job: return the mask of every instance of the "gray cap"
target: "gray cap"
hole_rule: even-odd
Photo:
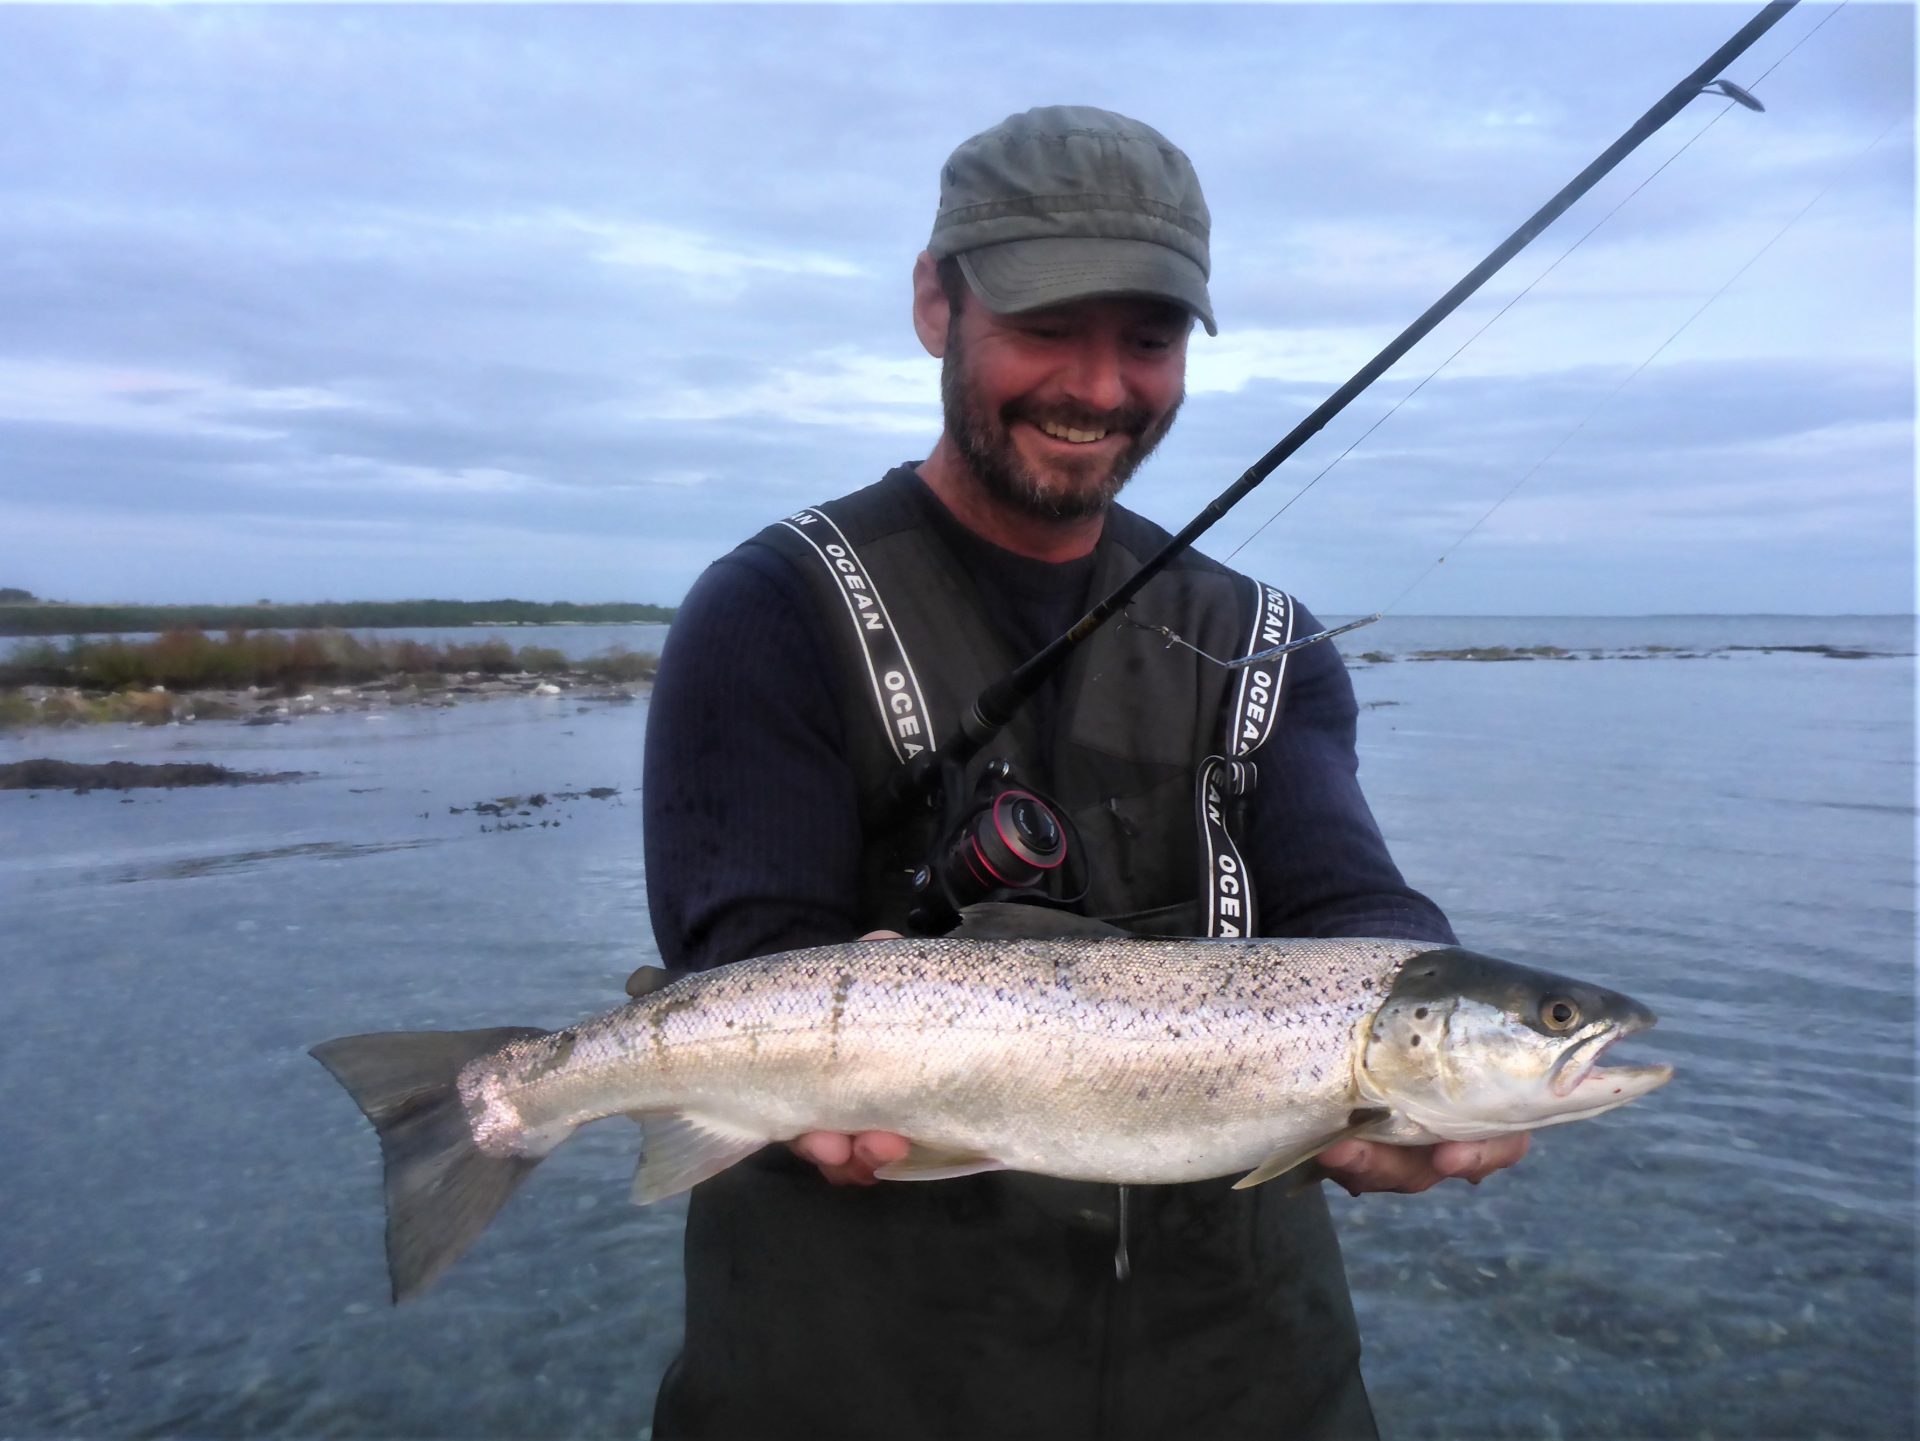
[[[1149,126],[1109,111],[1083,106],[1052,106],[1017,114],[958,146],[942,169],[939,208],[928,248],[938,258],[956,256],[974,292],[997,313],[1016,313],[1098,295],[1143,294],[1172,300],[1198,316],[1210,334],[1217,333],[1208,292],[1210,217],[1194,170],[1186,155]]]

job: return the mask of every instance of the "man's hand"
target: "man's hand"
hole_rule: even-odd
[[[905,1137],[890,1132],[872,1131],[852,1135],[818,1130],[803,1135],[788,1143],[795,1154],[817,1166],[823,1178],[832,1185],[876,1185],[875,1169],[907,1156],[910,1143]]]
[[[1458,1178],[1476,1184],[1495,1172],[1517,1163],[1530,1149],[1530,1133],[1522,1132],[1484,1141],[1446,1142],[1424,1147],[1406,1147],[1359,1140],[1344,1141],[1322,1153],[1316,1160],[1327,1177],[1355,1196],[1374,1190],[1417,1194],[1447,1179]]]
[[[788,1143],[795,1154],[818,1167],[823,1178],[833,1185],[876,1185],[875,1169],[907,1156],[910,1143],[905,1137],[890,1132],[874,1131],[852,1134],[824,1131],[804,1133]],[[859,937],[861,941],[902,938],[902,933],[890,930],[876,930]]]

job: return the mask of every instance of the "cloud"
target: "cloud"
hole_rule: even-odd
[[[823,426],[885,434],[931,437],[939,430],[938,362],[928,357],[901,358],[863,353],[842,347],[809,356],[805,365],[775,368],[749,382],[667,389],[634,400],[631,418],[702,422],[741,419],[763,419],[789,425]]]
[[[663,224],[563,215],[550,222],[590,237],[596,244],[595,258],[603,263],[669,271],[703,287],[737,295],[743,276],[757,271],[779,275],[813,275],[856,280],[866,273],[861,266],[821,252],[731,245],[713,235]]]
[[[267,438],[279,433],[267,420],[311,412],[360,408],[362,403],[341,393],[314,386],[257,387],[238,384],[212,377],[162,370],[0,357],[0,421],[90,427],[114,431],[174,433],[242,439]]]
[[[231,592],[387,595],[473,586],[674,601],[709,558],[795,504],[843,492],[928,449],[939,429],[938,368],[913,342],[906,278],[932,220],[939,162],[963,136],[1025,106],[1067,98],[1138,113],[1190,150],[1212,204],[1218,340],[1195,337],[1182,423],[1128,495],[1160,520],[1181,524],[1430,302],[1732,28],[1722,6],[1031,7],[1012,50],[978,11],[935,7],[0,7],[0,494],[0,571],[31,565],[37,590],[74,596],[139,579],[156,601]],[[1648,560],[1644,585],[1738,594],[1755,533],[1796,545],[1814,594],[1886,595],[1911,546],[1913,146],[1904,129],[1867,143],[1913,103],[1913,13],[1903,6],[1850,6],[1826,23],[1796,11],[1736,69],[1768,99],[1765,116],[1690,108],[1268,482],[1276,497],[1329,461],[1614,203],[1628,204],[1248,551],[1249,562],[1369,595],[1533,462],[1816,192],[1821,201],[1502,511],[1477,572],[1504,609],[1573,608],[1609,591],[1577,544],[1633,572],[1632,501],[1649,557],[1682,532],[1694,554],[1684,579]]]

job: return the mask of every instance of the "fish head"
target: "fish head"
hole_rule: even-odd
[[[1476,1139],[1594,1116],[1643,1096],[1671,1079],[1672,1067],[1664,1065],[1600,1067],[1597,1060],[1614,1042],[1655,1025],[1654,1012],[1622,993],[1449,946],[1416,954],[1401,966],[1384,1001],[1366,1025],[1357,1063],[1361,1094],[1443,1139]]]

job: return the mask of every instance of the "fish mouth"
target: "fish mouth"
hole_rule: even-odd
[[[1670,1064],[1651,1064],[1599,1067],[1599,1058],[1617,1042],[1654,1024],[1651,1014],[1605,1027],[1570,1047],[1555,1067],[1549,1088],[1556,1097],[1611,1107],[1638,1098],[1666,1083],[1674,1073]]]

